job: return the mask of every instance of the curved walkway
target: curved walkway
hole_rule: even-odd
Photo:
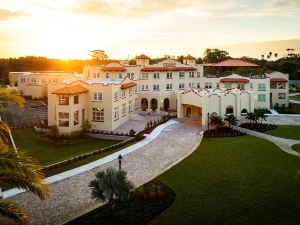
[[[192,124],[184,123],[175,123],[162,130],[159,135],[149,143],[123,156],[122,167],[128,173],[128,177],[137,187],[153,179],[192,153],[198,146],[202,139],[202,132],[200,132],[200,127]],[[101,205],[93,201],[90,197],[90,190],[88,186],[89,182],[93,179],[96,172],[110,167],[118,167],[118,161],[115,159],[105,164],[57,182],[50,184],[51,190],[51,196],[46,201],[42,201],[32,194],[27,192],[16,195],[9,199],[17,202],[21,207],[27,211],[34,225],[55,225],[62,224]],[[150,136],[157,136],[151,133]]]
[[[293,150],[291,147],[292,146],[300,143],[300,140],[296,140],[283,138],[278,137],[255,131],[244,128],[238,127],[234,127],[234,129],[235,129],[248,134],[251,135],[261,138],[262,138],[271,142],[272,142],[278,146],[279,148],[288,153],[296,156],[300,156],[300,153]]]

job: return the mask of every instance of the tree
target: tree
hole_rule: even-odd
[[[82,126],[82,130],[83,132],[87,132],[91,129],[92,125],[88,119],[87,119],[83,121]]]
[[[224,124],[224,123],[222,119],[222,117],[218,116],[211,116],[211,121],[209,122],[213,125],[217,126],[217,127],[225,125]]]
[[[109,59],[109,58],[106,54],[104,50],[92,50],[89,55],[93,58],[92,59],[101,61],[105,61]]]
[[[274,56],[276,59],[278,57],[278,53],[275,53]]]
[[[127,173],[122,170],[120,171],[114,168],[109,168],[105,171],[101,171],[96,173],[96,178],[89,183],[89,187],[92,187],[91,197],[97,201],[108,204],[110,216],[112,212],[117,201],[124,201],[128,200],[130,192],[134,189],[134,185],[127,179]]]
[[[44,182],[44,175],[39,169],[40,167],[37,162],[30,157],[26,152],[20,149],[16,149],[7,143],[1,140],[0,143],[0,189],[8,189],[14,187],[27,190],[38,196],[41,199],[45,199],[49,192],[49,188]],[[29,224],[29,220],[24,211],[14,203],[10,201],[4,200],[0,198],[0,215],[5,218],[5,220],[16,222],[19,224]]]
[[[257,122],[257,118],[258,120],[256,113],[250,112],[246,114],[248,115],[246,117],[244,117],[250,121],[250,123],[255,122]]]
[[[263,120],[266,121],[268,117],[263,110],[256,112],[257,120],[261,120],[260,121],[261,124]]]
[[[23,106],[25,102],[25,99],[17,94],[14,90],[11,90],[7,88],[0,87],[0,105],[2,108],[2,104],[3,102],[16,104],[20,106]]]
[[[230,126],[235,125],[238,120],[233,114],[227,114],[224,119],[224,121],[226,121],[229,123],[229,127],[232,127]]]
[[[262,53],[261,58],[264,59],[264,54],[263,55]]]
[[[222,61],[230,58],[229,53],[226,51],[221,50],[217,49],[206,49],[204,53],[203,61],[206,63],[214,63]]]

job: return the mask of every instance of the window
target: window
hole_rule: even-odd
[[[284,93],[278,93],[278,99],[286,99],[286,94]]]
[[[120,119],[119,118],[119,107],[115,107],[114,110],[114,120]]]
[[[114,94],[114,101],[117,101],[119,96],[119,94],[120,93],[116,92]]]
[[[250,83],[250,89],[253,89],[253,83]]]
[[[224,86],[225,89],[231,89],[232,87],[230,83],[225,83]]]
[[[179,78],[184,78],[185,76],[185,72],[179,72]]]
[[[145,73],[145,72],[141,74],[141,79],[148,79],[148,73]]]
[[[286,88],[285,85],[286,87],[285,83],[279,83],[278,85],[278,89],[285,89]]]
[[[123,103],[122,106],[122,116],[126,115],[126,103]]]
[[[264,83],[258,83],[258,91],[265,91],[266,89],[266,84]]]
[[[205,88],[212,88],[212,83],[205,83]]]
[[[189,76],[190,78],[194,78],[194,72],[189,72]]]
[[[69,127],[69,113],[59,112],[59,126],[64,127]]]
[[[102,93],[98,92],[94,93],[93,97],[93,101],[102,101],[103,99]]]
[[[129,113],[133,112],[132,111],[132,100],[130,100],[129,103]]]
[[[243,90],[245,89],[245,85],[243,84],[238,84],[238,89]]]
[[[59,98],[59,105],[69,105],[69,97],[67,96],[60,95]]]
[[[153,91],[159,91],[159,84],[154,84],[153,87]]]
[[[42,83],[45,84],[46,83],[46,79],[42,79]]]
[[[119,73],[119,79],[122,79],[122,73]]]
[[[271,89],[277,89],[277,83],[271,83],[270,86]]]
[[[74,125],[80,124],[79,123],[79,111],[75,111],[73,117],[74,115]]]
[[[95,72],[93,76],[95,78],[100,78],[100,73],[96,72]]]
[[[200,89],[201,88],[201,84],[199,83],[197,83],[197,89]]]
[[[200,72],[197,72],[197,77],[200,77]]]
[[[122,98],[126,98],[126,91],[124,90],[122,90],[121,94]]]
[[[165,78],[169,79],[172,79],[172,72],[167,72],[167,77]]]
[[[109,79],[109,73],[106,73],[105,78],[108,79]]]
[[[159,73],[154,73],[153,78],[155,79],[159,79]]]
[[[138,88],[139,87],[135,86],[135,94],[139,93],[138,92]]]
[[[148,90],[148,85],[142,85],[141,88],[142,91]]]
[[[132,94],[132,90],[134,89],[130,88],[129,89],[129,94],[131,97]]]
[[[77,95],[75,96],[74,97],[74,104],[78,104],[79,102],[79,96]]]
[[[166,84],[166,90],[172,90],[172,84]]]
[[[131,75],[130,79],[132,79],[133,81],[134,77],[134,73],[131,73]]]
[[[216,86],[218,89],[220,87],[220,83],[217,83]]]
[[[189,88],[194,88],[194,83],[190,82],[189,84]]]
[[[98,122],[104,122],[104,109],[102,108],[93,108],[93,112],[92,110],[93,116],[93,121]]]
[[[184,83],[179,83],[179,89],[184,89]]]
[[[139,99],[135,99],[134,101],[134,105],[135,109],[139,108],[137,106],[137,100]]]
[[[258,94],[258,101],[261,102],[266,102],[266,95],[264,94]]]

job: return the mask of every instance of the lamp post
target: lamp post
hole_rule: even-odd
[[[123,157],[122,158],[121,153],[118,157],[119,167],[119,171],[121,171],[121,164]]]
[[[208,111],[207,116],[208,118],[207,125],[209,131],[209,125],[210,113]]]

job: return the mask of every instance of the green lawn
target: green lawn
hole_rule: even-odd
[[[278,125],[278,128],[274,130],[266,132],[268,134],[279,137],[287,138],[291,139],[295,139],[300,140],[300,126],[294,125]]]
[[[300,144],[295,144],[297,145],[293,145],[292,148],[294,150],[298,152],[300,152]]]
[[[152,221],[151,220],[150,225],[162,224],[167,225],[184,224],[219,225],[227,224],[234,225],[283,225],[300,224],[300,178],[296,178],[296,171],[300,171],[300,159],[282,151],[273,144],[265,140],[249,136],[241,136],[243,137],[207,139],[204,139],[198,149],[186,159],[169,170],[157,179],[172,188],[176,194],[175,202],[171,206]]]
[[[88,138],[85,142],[73,144],[68,144],[51,146],[51,145],[38,141],[38,135],[40,134],[34,132],[32,128],[27,128],[25,129],[17,129],[13,131],[13,136],[17,147],[21,148],[29,152],[33,157],[39,161],[42,166],[49,165],[83,153],[91,152],[92,151],[108,146],[118,143],[120,141],[108,140],[103,140],[92,138]],[[105,155],[110,153],[110,152]]]

